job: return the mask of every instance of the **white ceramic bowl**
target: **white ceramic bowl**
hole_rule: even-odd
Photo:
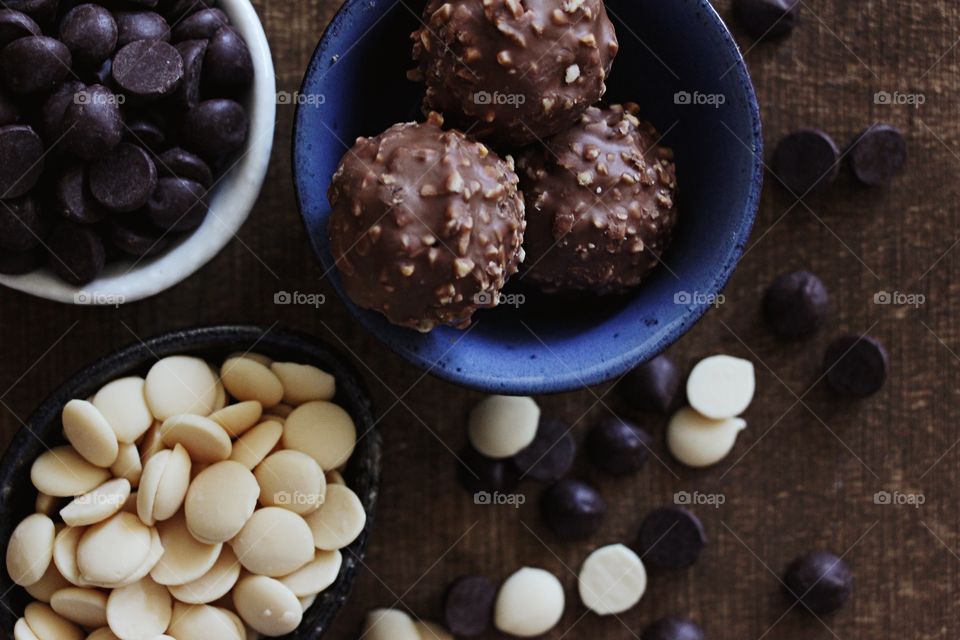
[[[159,293],[187,278],[210,260],[233,238],[248,216],[257,199],[267,171],[272,148],[277,100],[275,74],[268,42],[261,23],[254,8],[248,0],[220,0],[219,6],[228,14],[233,25],[244,37],[251,53],[254,67],[254,84],[245,105],[250,117],[250,132],[246,147],[230,170],[219,179],[211,194],[208,214],[201,226],[161,255],[139,261],[127,260],[109,263],[97,279],[81,287],[75,287],[59,279],[47,267],[21,276],[0,275],[0,284],[46,299],[73,304],[113,305],[139,300]]]

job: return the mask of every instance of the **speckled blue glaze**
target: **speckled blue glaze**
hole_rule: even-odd
[[[491,392],[529,394],[558,392],[609,380],[659,353],[686,332],[710,307],[708,297],[722,290],[741,256],[755,217],[762,185],[762,137],[758,103],[744,62],[732,36],[707,0],[607,0],[607,6],[622,45],[609,81],[608,102],[633,101],[640,104],[643,117],[652,121],[675,150],[680,191],[678,232],[661,265],[637,291],[617,299],[585,301],[550,299],[512,282],[507,292],[525,295],[525,305],[480,311],[470,330],[438,329],[427,335],[390,325],[381,315],[356,308],[346,299],[328,248],[326,226],[329,210],[326,192],[340,158],[358,135],[375,135],[395,122],[422,119],[418,109],[422,88],[404,77],[411,66],[409,33],[416,28],[420,5],[406,6],[393,0],[347,0],[322,38],[304,79],[301,95],[314,98],[300,103],[295,120],[293,159],[296,188],[307,231],[325,272],[350,309],[367,329],[414,364],[450,381]],[[722,106],[675,104],[676,92],[723,95]]]

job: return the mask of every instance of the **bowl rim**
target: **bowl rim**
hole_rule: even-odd
[[[156,257],[139,260],[126,259],[110,264],[93,282],[77,287],[60,280],[47,266],[23,275],[0,275],[0,285],[48,300],[67,304],[111,306],[148,298],[176,285],[195,273],[211,260],[234,238],[253,210],[266,177],[272,152],[277,100],[276,77],[269,42],[255,8],[249,0],[221,0],[220,6],[229,16],[232,24],[243,36],[250,50],[254,68],[254,82],[246,102],[250,118],[250,133],[244,151],[210,188],[211,198],[208,214],[199,228]]]
[[[35,458],[36,449],[48,446],[48,442],[61,439],[57,428],[59,413],[66,401],[78,396],[78,391],[96,388],[110,380],[144,369],[152,362],[166,356],[215,350],[227,352],[242,348],[283,351],[295,354],[307,362],[323,366],[337,378],[337,392],[334,400],[350,412],[360,432],[356,451],[344,472],[363,503],[367,518],[363,531],[351,545],[341,550],[343,561],[337,580],[321,594],[305,613],[300,627],[283,640],[301,640],[320,637],[329,627],[349,597],[365,557],[375,519],[381,474],[382,442],[368,389],[354,364],[340,351],[314,336],[283,327],[236,324],[197,326],[167,331],[112,351],[88,364],[69,376],[41,401],[15,434],[0,460],[0,512],[6,516],[15,498],[13,488],[18,483],[29,482],[29,468]],[[5,566],[0,566],[1,601],[0,624],[10,635],[18,617],[8,602],[17,592]],[[0,544],[5,549],[15,524],[11,518],[3,517],[0,521]],[[315,615],[313,620],[307,616],[312,610]]]
[[[564,370],[548,376],[518,377],[507,379],[497,378],[479,371],[441,366],[441,361],[428,359],[421,353],[382,336],[369,316],[377,312],[358,308],[347,296],[334,270],[328,267],[311,239],[316,257],[322,266],[330,271],[327,276],[344,305],[369,333],[417,368],[449,382],[484,392],[516,395],[561,393],[600,384],[620,377],[635,367],[663,352],[689,331],[713,306],[709,296],[698,296],[698,302],[687,306],[687,311],[658,340],[642,343],[624,351],[618,356],[597,363],[590,367]],[[751,125],[751,139],[743,142],[752,149],[752,163],[747,196],[743,202],[739,222],[730,232],[739,240],[734,243],[721,268],[716,271],[709,289],[711,295],[723,291],[743,256],[758,213],[764,178],[763,135],[759,101],[745,59],[730,29],[709,0],[693,0],[706,15],[708,24],[716,33],[735,62],[731,69],[743,91]],[[329,48],[327,38],[357,11],[362,9],[370,0],[346,0],[324,30],[308,64],[301,83],[301,93],[306,93],[307,85],[321,69],[321,63]],[[303,140],[306,106],[298,103],[294,116],[291,152],[292,179],[301,220],[309,237],[311,227],[306,215],[301,187],[304,180],[298,160],[308,146]]]

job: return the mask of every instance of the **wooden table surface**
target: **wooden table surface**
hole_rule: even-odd
[[[842,144],[876,120],[897,124],[908,137],[911,159],[908,172],[889,189],[861,190],[845,174],[829,192],[800,205],[768,183],[748,252],[725,292],[726,301],[669,351],[684,364],[716,351],[748,357],[758,365],[758,393],[733,456],[715,468],[695,473],[671,462],[662,443],[663,418],[633,416],[658,436],[654,460],[637,476],[613,481],[578,463],[577,475],[599,484],[612,509],[600,533],[587,543],[560,543],[544,530],[537,513],[538,485],[522,485],[523,508],[479,506],[455,482],[455,456],[465,439],[463,414],[479,395],[417,372],[363,332],[347,315],[320,273],[298,219],[289,164],[293,107],[280,105],[273,160],[258,206],[236,240],[205,268],[172,290],[147,301],[106,309],[61,306],[7,290],[0,293],[0,431],[5,444],[34,406],[68,375],[105,352],[168,329],[218,322],[278,323],[305,330],[355,356],[375,397],[386,445],[382,495],[367,565],[329,638],[355,638],[368,608],[401,606],[425,618],[438,617],[445,585],[461,572],[479,572],[501,579],[524,564],[549,568],[567,585],[568,611],[552,638],[632,638],[653,618],[672,613],[693,616],[713,639],[956,638],[959,634],[960,512],[956,509],[960,428],[958,369],[960,338],[954,277],[960,267],[957,202],[960,134],[956,89],[960,75],[960,6],[952,0],[804,1],[802,25],[789,40],[757,47],[738,33],[761,100],[768,148],[793,128],[811,125],[826,129]],[[586,615],[576,596],[575,573],[592,546],[633,539],[640,520],[650,508],[672,502],[677,491],[723,495],[722,507],[697,507],[711,540],[699,563],[687,572],[654,575],[639,607],[615,619]],[[784,346],[766,332],[759,315],[760,293],[778,272],[806,267],[820,274],[833,292],[834,313],[825,330],[805,343]],[[824,348],[833,334],[864,331],[883,340],[891,352],[891,378],[880,394],[865,402],[841,404],[815,385]],[[856,573],[856,594],[844,610],[820,619],[789,608],[776,578],[795,554],[821,547],[843,554]],[[314,46],[340,0],[256,1],[271,41],[281,90],[296,90]],[[607,413],[623,410],[616,396],[603,386],[539,400],[546,412],[577,423],[577,434]],[[319,309],[273,305],[274,293],[281,290],[325,293],[328,301]],[[924,296],[918,306],[874,304],[875,293],[885,291]],[[878,91],[923,96],[924,105],[876,105]],[[878,490],[916,498],[923,506],[874,504]],[[729,0],[721,0],[717,9],[729,17]]]

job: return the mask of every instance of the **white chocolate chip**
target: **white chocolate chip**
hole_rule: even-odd
[[[159,522],[170,518],[180,510],[190,483],[192,462],[187,449],[178,443],[175,446],[165,467],[155,496],[152,517]]]
[[[147,462],[153,455],[166,448],[162,440],[160,430],[162,423],[156,421],[147,431],[137,444],[139,451],[142,465],[146,465]]]
[[[501,459],[512,457],[528,446],[535,439],[540,416],[540,409],[531,397],[523,397],[494,395],[486,398],[477,404],[470,413],[468,424],[468,434],[471,444],[477,451],[490,458]]]
[[[277,580],[264,576],[245,576],[238,582],[234,592],[234,602],[238,613],[245,623],[258,632],[270,636],[280,636],[294,631],[302,620],[303,611],[299,600],[289,589]]]
[[[31,603],[25,609],[24,618],[29,629],[38,640],[83,640],[84,634],[80,627],[62,617],[53,610],[49,605],[40,603]]]
[[[171,447],[181,443],[189,453],[191,459],[201,463],[212,463],[228,459],[232,451],[232,445],[229,434],[219,424],[208,418],[196,415],[184,414],[170,417],[163,422],[160,431],[162,441],[166,446]]]
[[[252,573],[272,577],[281,577],[298,570],[314,558],[314,541],[311,529],[302,517],[288,510],[275,507],[266,507],[255,512],[236,536],[230,542],[233,549],[244,568]]]
[[[160,585],[182,585],[200,578],[213,567],[220,555],[223,543],[208,544],[201,542],[194,538],[187,528],[185,516],[182,511],[166,521],[158,523],[157,528],[164,551],[160,559],[150,572],[151,579]]]
[[[132,514],[121,512],[107,520],[87,528],[80,539],[77,548],[76,560],[82,579],[98,585],[106,585],[117,584],[128,578],[147,560],[151,546],[151,529]]]
[[[363,633],[364,640],[420,640],[420,635],[413,621],[407,613],[394,609],[375,609],[368,612],[364,622]]]
[[[76,498],[60,511],[60,515],[64,523],[71,527],[88,526],[107,519],[120,511],[130,494],[131,488],[129,481],[125,479],[113,479],[101,485],[92,491]]]
[[[233,461],[223,461],[210,466],[195,477],[188,490],[184,506],[187,525],[192,535],[201,541],[208,543],[224,542],[231,539],[242,529],[254,512],[260,490],[255,477],[245,466]]]
[[[687,394],[690,405],[705,417],[717,420],[736,417],[746,409],[752,400],[755,389],[755,379],[754,366],[750,361],[723,355],[715,355],[700,361],[693,369],[687,381]]]
[[[87,529],[81,528],[66,527],[57,534],[54,542],[53,561],[60,575],[71,584],[75,586],[88,586],[81,577],[77,562],[77,549],[80,539]]]
[[[707,467],[716,464],[729,454],[735,444],[739,432],[746,428],[746,422],[739,418],[731,418],[723,420],[712,420],[703,416],[691,408],[681,408],[671,419],[667,428],[667,446],[674,458],[686,466],[697,468]]]
[[[277,421],[270,419],[249,430],[233,443],[233,447],[230,459],[242,465],[248,469],[253,469],[276,447],[284,432],[284,425]]]
[[[558,623],[564,611],[565,599],[562,585],[554,575],[542,569],[525,567],[513,574],[503,583],[496,598],[494,618],[496,628],[502,632],[518,637],[535,637],[546,633]]]
[[[339,574],[342,563],[342,554],[338,550],[331,551],[317,550],[313,560],[300,569],[278,579],[298,597],[305,597],[323,591],[333,584]]]
[[[167,630],[172,618],[172,599],[167,589],[147,577],[132,584],[113,590],[109,595],[106,612],[111,631],[122,640],[135,640],[153,638]]]
[[[33,514],[22,521],[14,530],[7,547],[6,560],[7,571],[13,581],[20,586],[29,586],[39,581],[45,574],[53,558],[55,531],[54,522],[48,517],[41,514]]]
[[[366,523],[366,513],[358,496],[349,487],[334,484],[327,487],[326,498],[321,508],[305,517],[311,531],[315,546],[322,550],[337,550],[348,546],[360,535]]]
[[[294,406],[310,401],[321,400],[328,401],[332,400],[336,392],[336,382],[334,376],[314,366],[292,363],[274,363],[271,367],[272,372],[280,379],[284,389],[283,401]]]
[[[142,463],[137,445],[132,443],[126,444],[120,445],[118,456],[110,468],[111,473],[116,477],[126,479],[133,488],[138,487],[142,471]]]
[[[99,390],[92,400],[92,404],[97,408],[114,430],[119,441],[125,443],[135,442],[150,426],[154,419],[146,400],[144,379],[137,377],[128,377],[112,381]]]
[[[356,444],[357,434],[355,425],[349,414],[342,408],[332,403],[323,401],[315,401],[306,403],[296,408],[288,417],[283,429],[282,441],[284,448],[301,451],[313,457],[324,470],[335,469],[345,464],[352,454]]]
[[[54,497],[73,497],[88,492],[101,484],[111,476],[108,470],[89,463],[70,446],[60,446],[42,453],[33,464],[31,468],[31,480],[38,491]]]
[[[107,625],[106,609],[107,603],[107,595],[96,589],[88,588],[70,587],[61,590],[52,595],[50,605],[53,610],[64,618],[83,627],[96,628]]]
[[[245,640],[246,635],[241,622],[233,613],[225,609],[209,605],[191,605],[175,602],[171,622],[166,634],[178,640]]]
[[[254,473],[260,486],[260,505],[281,507],[302,515],[316,511],[323,503],[326,491],[326,479],[323,471],[317,462],[307,454],[294,450],[282,450],[270,455],[259,464]]]
[[[202,576],[193,581],[180,585],[172,585],[168,588],[175,599],[188,604],[205,604],[210,603],[228,594],[237,582],[241,573],[241,566],[235,554],[229,545],[223,545],[220,554],[213,566]]]
[[[38,601],[49,603],[54,593],[73,585],[61,575],[54,562],[51,562],[43,576],[39,581],[24,588],[30,596]]]
[[[95,466],[108,467],[112,465],[118,455],[119,449],[116,433],[102,413],[92,403],[82,400],[72,400],[64,406],[62,413],[62,421],[65,437],[80,455]]]
[[[217,403],[217,380],[207,363],[198,358],[187,356],[173,356],[162,359],[153,365],[146,377],[145,394],[148,407],[156,419],[162,421],[174,415],[187,414],[206,416],[213,412]]]
[[[39,640],[30,628],[25,618],[19,618],[15,624],[14,629],[14,640]]]
[[[210,419],[218,424],[232,437],[238,437],[257,424],[262,416],[262,406],[257,400],[251,400],[230,405],[210,415]]]
[[[634,607],[640,600],[646,590],[647,582],[647,575],[644,565],[635,552],[620,543],[598,548],[588,556],[581,568],[579,576],[579,593],[582,601],[586,607],[599,615],[620,614]]]
[[[226,389],[231,396],[241,401],[252,400],[258,400],[264,408],[270,408],[282,401],[284,394],[284,388],[279,378],[266,366],[252,359],[241,357],[226,360],[223,364],[220,373],[221,379]]]

